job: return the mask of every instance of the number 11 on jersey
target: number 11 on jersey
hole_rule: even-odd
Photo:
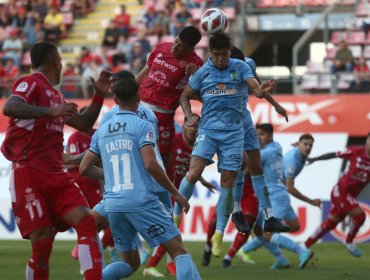
[[[130,155],[127,153],[123,153],[119,159],[119,155],[112,155],[110,159],[110,161],[112,164],[114,185],[112,189],[113,192],[117,192],[121,190],[132,190],[133,188],[133,184],[131,181],[131,170]],[[119,160],[121,160],[122,162],[123,170],[120,171]],[[122,177],[123,174],[123,178]]]

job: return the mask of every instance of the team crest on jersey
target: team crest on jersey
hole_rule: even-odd
[[[18,92],[24,92],[22,93],[26,92],[26,91],[28,87],[28,83],[27,82],[23,82],[19,84],[15,91]]]
[[[163,131],[161,134],[161,135],[163,138],[167,138],[170,137],[170,132],[166,131]]]
[[[231,70],[230,73],[230,78],[233,79],[237,79],[238,78],[238,74],[235,70]]]
[[[146,139],[146,141],[154,142],[154,133],[151,131],[150,130],[147,134]]]
[[[226,84],[224,84],[220,83],[222,84],[218,84],[218,88],[221,90],[225,90],[226,88]]]

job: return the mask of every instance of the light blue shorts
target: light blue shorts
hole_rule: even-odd
[[[243,125],[244,131],[244,150],[246,151],[259,150],[260,148],[257,135],[256,130],[252,121],[248,122],[244,121]]]
[[[291,203],[289,195],[287,191],[277,191],[270,193],[270,198],[271,204],[273,211],[275,217],[285,221],[298,219],[297,218],[297,216],[292,207],[290,203]],[[263,225],[264,220],[264,216],[260,208],[259,211],[256,221],[257,224],[262,227]]]
[[[198,132],[197,138],[192,151],[192,156],[198,156],[208,160],[210,164],[213,163],[212,157],[217,153],[218,159],[218,169],[221,170],[236,171],[240,170],[242,161],[243,153],[243,130],[234,131],[220,130],[208,130],[200,128]]]
[[[163,191],[165,192],[159,192],[155,193],[159,200],[163,205],[168,213],[172,216],[173,214],[173,208],[172,204],[171,197],[168,191]],[[106,219],[107,219],[107,214],[105,210],[105,203],[103,198],[99,203],[94,206],[93,210]]]
[[[120,252],[125,252],[138,249],[137,234],[140,234],[150,247],[155,247],[167,242],[180,234],[179,230],[173,221],[171,217],[162,204],[158,202],[149,209],[137,212],[108,212],[107,214],[115,246]]]

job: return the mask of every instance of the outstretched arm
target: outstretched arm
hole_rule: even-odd
[[[319,157],[307,158],[307,162],[310,164],[316,161],[322,160],[326,160],[336,158],[338,157],[336,152],[330,152],[332,153],[328,153],[318,156]]]
[[[311,199],[308,197],[302,194],[299,190],[295,188],[294,179],[288,178],[285,180],[288,192],[295,197],[310,204],[314,206],[321,207],[321,200],[319,199]]]
[[[150,69],[147,65],[136,75],[136,77],[135,78],[137,83],[140,85],[143,79],[145,78],[148,73]]]

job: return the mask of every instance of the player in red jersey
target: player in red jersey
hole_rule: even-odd
[[[26,272],[26,279],[48,279],[49,269],[48,264],[56,231],[64,231],[71,227],[75,229],[78,235],[79,257],[85,279],[102,279],[102,262],[97,239],[97,232],[95,219],[91,215],[86,201],[73,178],[64,172],[63,157],[63,126],[67,124],[81,131],[89,131],[95,122],[101,110],[105,94],[109,89],[111,81],[111,73],[103,71],[97,81],[91,79],[96,92],[86,111],[82,114],[77,113],[77,104],[66,102],[61,92],[54,88],[60,81],[62,67],[61,58],[56,46],[49,42],[40,42],[33,46],[30,53],[32,65],[35,72],[19,79],[14,85],[10,96],[3,108],[3,114],[10,118],[5,140],[2,145],[1,150],[5,157],[12,162],[12,171],[10,183],[12,206],[20,233],[24,239],[30,239],[32,246],[32,255],[28,262]]]
[[[80,167],[77,163],[73,165],[67,165],[69,175],[74,178],[76,182],[81,190],[88,204],[91,209],[98,203],[103,199],[101,183],[97,180],[86,177],[80,175],[78,168]],[[80,154],[85,151],[90,147],[91,138],[95,131],[94,129],[88,132],[76,131],[70,135],[67,144],[67,151],[71,157]],[[101,240],[102,240],[103,249],[109,246],[110,254],[113,262],[116,258],[115,250],[111,232],[109,226],[104,230],[104,234]],[[74,259],[78,259],[78,246],[76,245],[72,251],[71,254]],[[80,109],[80,113],[87,109],[85,108]]]
[[[189,126],[187,123],[187,119],[185,118],[182,128],[183,131],[175,134],[173,143],[172,147],[171,160],[172,161],[170,171],[169,177],[174,184],[177,189],[178,189],[182,179],[186,174],[189,169],[190,159],[191,154],[196,137],[198,126]],[[161,244],[161,246],[156,247],[151,257],[148,261],[146,267],[143,272],[144,276],[161,277],[165,275],[158,271],[156,267],[166,252],[165,248]],[[176,267],[172,260],[168,258],[167,262],[166,267],[167,272],[172,275],[176,275]],[[215,188],[214,186],[201,177],[200,182],[208,189],[213,192]]]
[[[258,200],[254,192],[251,177],[248,171],[245,174],[242,199],[241,204],[242,211],[245,221],[252,229],[258,213],[258,207],[259,205]],[[235,236],[234,240],[230,247],[228,252],[225,256],[223,260],[223,265],[225,268],[230,266],[231,260],[235,255],[241,247],[249,238],[249,234],[238,232]],[[204,250],[202,261],[202,266],[208,266],[210,262],[212,245],[211,239],[215,232],[216,228],[217,216],[216,211],[208,225],[207,238]]]
[[[177,35],[173,43],[170,42],[158,44],[149,57],[146,66],[140,71],[136,77],[137,82],[140,84],[140,98],[143,105],[154,111],[158,120],[159,138],[159,149],[168,174],[171,163],[171,154],[173,139],[175,133],[174,122],[174,115],[176,110],[179,106],[179,99],[188,81],[190,75],[198,69],[203,63],[203,62],[193,49],[201,39],[201,33],[195,26],[187,26]]]
[[[370,132],[367,136],[365,146],[361,147],[352,146],[347,148],[345,152],[329,153],[317,157],[308,159],[309,164],[319,160],[325,160],[335,158],[337,157],[349,160],[349,168],[341,177],[338,182],[334,187],[331,193],[331,198],[332,206],[328,217],[316,230],[312,236],[307,239],[305,243],[306,247],[310,247],[327,233],[336,227],[338,223],[342,221],[348,214],[351,218],[351,226],[345,241],[344,244],[348,250],[353,256],[358,257],[362,255],[360,250],[355,245],[353,241],[358,231],[365,221],[366,215],[360,206],[356,198],[359,194],[366,186],[370,181]]]

